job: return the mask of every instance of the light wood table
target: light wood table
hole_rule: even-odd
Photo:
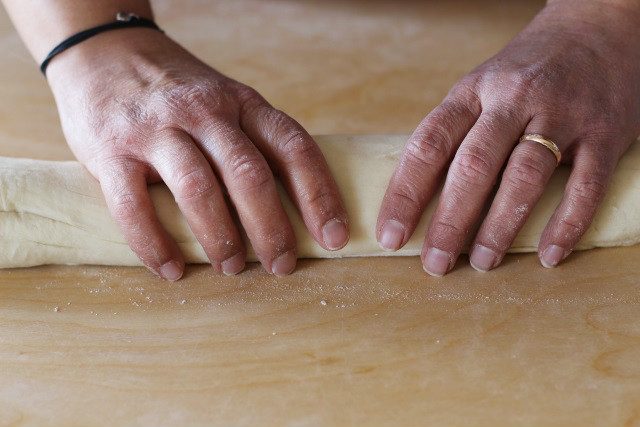
[[[139,268],[45,267],[0,271],[0,425],[294,425],[423,425],[640,426],[640,247],[578,252],[556,270],[541,269],[535,255],[507,256],[503,267],[486,275],[473,271],[462,258],[454,272],[440,280],[424,275],[417,258],[383,259],[303,260],[294,275],[280,280],[266,274],[256,264],[235,279],[218,277],[206,266],[191,266],[182,282],[166,283]],[[267,98],[299,119],[313,133],[406,133],[443,97],[455,80],[501,47],[541,6],[541,2],[269,1],[199,2],[155,2],[159,21],[166,30],[211,64],[260,90]],[[71,158],[58,126],[55,107],[44,83],[4,15],[0,27],[3,57],[0,69],[0,155],[56,159]]]

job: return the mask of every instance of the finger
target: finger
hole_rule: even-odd
[[[524,141],[516,146],[502,175],[501,183],[496,195],[471,247],[470,262],[473,268],[480,271],[487,271],[498,266],[543,193],[545,188],[557,165],[557,160],[553,152],[541,144],[531,141]],[[534,123],[530,123],[525,133],[538,133],[546,136],[554,133],[540,131],[541,127]],[[567,140],[559,138],[552,140],[557,141]]]
[[[423,265],[426,272],[435,276],[442,276],[451,269],[478,218],[493,187],[496,179],[514,144],[524,128],[526,121],[516,113],[511,114],[504,110],[483,112],[462,143],[451,164],[440,199],[427,231],[422,253]]]
[[[242,128],[259,149],[277,174],[302,217],[307,228],[317,242],[327,250],[336,250],[345,246],[349,240],[347,214],[336,183],[321,151],[313,139],[300,124],[284,113],[275,109],[254,91],[250,91],[241,114],[241,124]]]
[[[476,97],[465,92],[456,92],[446,99],[422,121],[407,142],[397,167],[386,190],[378,217],[376,228],[377,239],[382,248],[389,250],[397,250],[406,244],[413,233],[427,204],[439,186],[442,174],[460,143],[480,114],[481,107]]]
[[[123,158],[115,158],[101,165],[99,172],[99,179],[110,213],[119,226],[132,250],[149,269],[156,274],[168,280],[174,281],[179,279],[182,275],[184,270],[184,261],[181,253],[176,243],[163,227],[158,219],[151,199],[148,192],[146,176],[147,171],[145,166],[134,160]]]
[[[549,221],[542,234],[538,249],[539,255],[542,265],[548,268],[556,266],[569,255],[589,227],[605,194],[616,164],[610,153],[597,153],[586,144],[580,144],[574,155],[572,172],[567,182],[562,200]],[[613,144],[600,144],[600,146],[613,146]]]
[[[291,273],[296,266],[295,236],[278,194],[273,176],[265,159],[244,133],[236,125],[219,122],[195,136],[203,152],[224,182],[232,202],[238,214],[256,255],[266,269],[276,275],[281,276]]]
[[[237,274],[244,269],[246,254],[241,236],[228,208],[221,188],[210,165],[189,136],[184,132],[177,130],[168,130],[159,136],[149,154],[149,160],[173,194],[178,205],[187,220],[192,231],[204,250],[215,269],[227,275]]]

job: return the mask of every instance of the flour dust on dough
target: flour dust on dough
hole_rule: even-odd
[[[0,267],[20,267],[53,264],[140,265],[140,261],[128,247],[122,235],[109,215],[98,184],[78,162],[57,162],[10,158],[0,158]],[[283,202],[293,224],[298,243],[299,257],[316,258],[364,256],[419,255],[426,226],[434,207],[434,201],[429,205],[415,233],[405,247],[396,252],[386,252],[380,249],[375,238],[375,227],[378,210],[388,182],[406,140],[406,136],[320,136],[315,138],[324,153],[343,195],[350,218],[351,239],[347,247],[335,252],[325,251],[313,241],[289,200],[282,194]],[[607,195],[594,222],[580,243],[578,249],[606,246],[632,245],[640,242],[640,143],[635,143],[621,161]],[[152,185],[150,191],[161,221],[176,240],[189,263],[207,263],[207,258],[178,209],[171,195],[164,185]],[[554,175],[542,199],[513,244],[512,252],[535,251],[541,231],[560,200],[569,171],[561,166]],[[250,249],[249,260],[256,260]]]

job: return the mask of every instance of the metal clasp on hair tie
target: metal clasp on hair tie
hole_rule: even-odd
[[[125,12],[120,11],[122,12],[118,12],[116,16],[116,20],[122,22],[129,22],[133,20],[139,20],[140,18],[139,16],[133,13]]]

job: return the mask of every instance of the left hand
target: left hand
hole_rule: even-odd
[[[480,216],[504,165],[505,169],[491,206],[470,246],[470,263],[478,270],[486,271],[498,266],[539,199],[556,166],[556,157],[543,145],[528,141],[515,145],[522,134],[541,134],[558,144],[563,161],[572,165],[572,171],[561,202],[542,233],[538,248],[541,263],[546,267],[555,266],[569,255],[592,221],[619,159],[640,132],[640,20],[640,8],[632,2],[623,0],[600,1],[560,0],[549,2],[528,27],[495,56],[464,77],[440,104],[423,120],[410,138],[386,192],[377,223],[377,239],[383,247],[396,251],[408,241],[448,166],[444,188],[426,234],[422,255],[423,268],[431,275],[442,276],[452,269]]]

